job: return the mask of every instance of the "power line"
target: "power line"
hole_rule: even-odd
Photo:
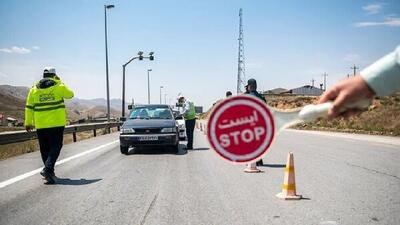
[[[357,75],[356,74],[356,70],[360,68],[356,67],[355,63],[353,66],[354,67],[352,67],[349,69],[353,69],[353,76]]]

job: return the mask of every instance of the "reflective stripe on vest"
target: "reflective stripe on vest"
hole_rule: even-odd
[[[46,106],[53,105],[57,105],[65,102],[63,101],[65,100],[59,100],[61,101],[52,102],[48,102],[38,103],[34,104],[34,107]]]
[[[61,101],[51,102],[36,103],[33,107],[27,105],[26,107],[35,111],[47,111],[54,110],[62,108],[65,108],[64,101],[65,100],[59,100]]]
[[[37,111],[47,111],[54,110],[62,108],[65,108],[65,105],[59,105],[57,106],[52,107],[40,108],[35,108],[32,110]]]

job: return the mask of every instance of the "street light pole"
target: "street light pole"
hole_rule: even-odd
[[[148,69],[147,71],[148,83],[148,104],[150,104],[150,83],[149,76],[149,72],[153,70],[152,69]]]
[[[154,59],[154,52],[150,52],[148,57],[143,56],[143,52],[139,50],[138,55],[130,59],[127,63],[123,64],[123,76],[122,83],[123,81],[122,88],[122,114],[121,119],[124,120],[125,118],[125,70],[126,66],[134,60],[137,59],[141,60],[146,59],[150,59],[148,60],[153,61]]]
[[[122,118],[126,117],[125,116],[125,68],[127,64],[124,64],[123,67],[123,74],[122,89]]]
[[[107,35],[107,9],[115,8],[114,7],[114,5],[104,5],[105,26],[105,44],[106,62],[106,80],[107,98],[107,121],[110,122],[110,105],[109,88],[109,77],[108,60],[108,52]]]
[[[162,93],[161,95],[162,91],[162,88],[165,88],[162,86],[160,86],[160,104],[162,104]]]

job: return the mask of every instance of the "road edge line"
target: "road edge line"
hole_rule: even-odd
[[[99,146],[81,153],[79,153],[77,154],[61,160],[57,161],[55,165],[57,166],[63,164],[72,160],[83,156],[99,150],[103,148],[107,147],[116,143],[120,141],[118,140],[105,144]],[[0,182],[0,189],[1,189],[12,184],[25,179],[39,173],[44,168],[40,167],[42,168],[39,168],[23,174],[7,180]]]

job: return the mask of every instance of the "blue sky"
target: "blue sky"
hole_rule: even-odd
[[[311,79],[316,79],[316,86],[323,81],[322,73],[328,73],[328,87],[351,72],[350,67],[354,64],[363,68],[395,48],[400,42],[400,2],[395,0],[389,1],[276,1],[255,0],[249,1],[232,0],[220,1],[213,0],[197,1],[126,1],[65,1],[38,0],[34,1],[8,0],[2,2],[0,9],[0,84],[30,86],[41,77],[43,66],[55,66],[60,77],[75,91],[76,98],[91,98],[106,97],[105,80],[104,13],[104,4],[115,4],[115,8],[108,10],[108,34],[110,77],[110,94],[112,98],[121,98],[122,65],[140,50],[146,52],[155,51],[155,61],[134,61],[127,68],[127,99],[135,98],[136,102],[147,102],[147,69],[151,67],[151,102],[159,103],[159,87],[164,85],[163,94],[167,93],[167,102],[175,100],[180,91],[198,105],[209,106],[217,99],[223,97],[227,90],[236,91],[239,8],[243,8],[246,72],[247,78],[256,78],[261,91],[279,87],[292,88],[311,83]]]

